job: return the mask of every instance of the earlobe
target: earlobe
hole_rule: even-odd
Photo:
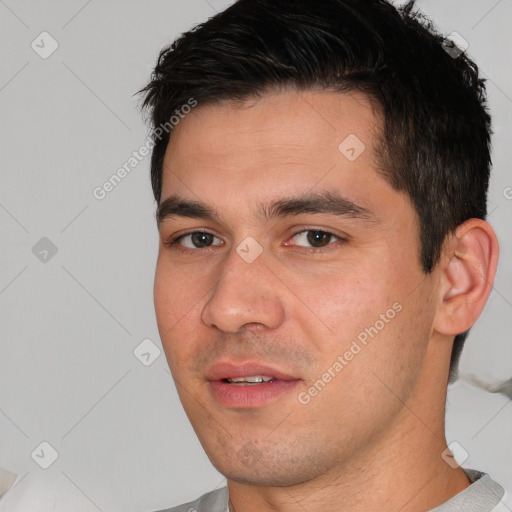
[[[464,332],[473,326],[483,310],[491,290],[497,267],[499,248],[497,238],[492,228],[486,221],[478,219],[470,219],[457,227],[455,232],[445,243],[441,260],[440,300],[435,320],[434,329],[441,334],[454,335]]]

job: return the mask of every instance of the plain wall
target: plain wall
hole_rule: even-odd
[[[132,352],[146,338],[161,348],[153,309],[152,288],[158,241],[147,156],[101,201],[92,195],[146,142],[147,128],[142,122],[134,93],[146,83],[161,48],[183,32],[230,4],[219,0],[96,0],[50,1],[7,0],[0,2],[0,334],[0,466],[18,473],[18,483],[0,506],[3,511],[148,511],[188,501],[226,482],[207,459],[179,403],[163,352],[147,367]],[[510,29],[512,2],[505,0],[422,0],[417,5],[435,20],[443,35],[457,30],[469,43],[468,53],[476,60],[488,82],[489,101],[494,120],[494,168],[489,197],[489,218],[501,242],[501,261],[495,286],[483,316],[470,335],[462,358],[461,376],[473,374],[490,383],[512,377],[512,350],[508,320],[512,316],[511,251],[512,177],[510,167],[512,124],[512,49]],[[512,406],[505,395],[487,393],[462,380],[450,387],[447,414],[448,440],[460,443],[470,454],[464,466],[487,471],[505,486],[512,489]],[[52,455],[42,442],[47,441],[58,453],[58,459],[46,470],[35,462]],[[44,54],[54,44],[42,31],[47,31],[59,46],[52,55],[44,59],[31,46]]]

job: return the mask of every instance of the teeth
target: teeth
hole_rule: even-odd
[[[238,378],[227,378],[228,382],[237,383],[257,383],[268,382],[274,379],[272,378],[274,377],[264,376],[259,375],[257,376],[250,376]]]

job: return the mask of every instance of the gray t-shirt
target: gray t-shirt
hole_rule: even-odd
[[[431,512],[510,512],[510,508],[501,502],[504,494],[504,489],[498,484],[492,480],[488,474],[469,469],[463,469],[472,483],[470,486],[443,504],[430,511]],[[169,509],[158,511],[159,512],[230,512],[229,505],[228,487],[224,487],[203,495],[198,500]]]

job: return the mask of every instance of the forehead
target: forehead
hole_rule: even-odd
[[[261,151],[278,157],[285,150],[302,149],[299,156],[304,157],[328,149],[331,155],[337,155],[338,144],[351,134],[363,141],[368,150],[367,157],[372,153],[373,140],[380,129],[380,117],[376,111],[374,102],[361,92],[341,93],[322,91],[307,91],[285,90],[267,95],[260,99],[251,98],[243,102],[223,101],[198,105],[173,131],[167,152],[168,156],[174,159],[199,157],[207,152],[211,158],[222,157],[224,166],[229,152]]]
[[[240,211],[250,205],[255,207],[268,199],[302,195],[317,189],[338,191],[345,197],[364,207],[378,197],[383,208],[394,208],[391,195],[399,196],[376,171],[378,163],[375,149],[381,134],[381,118],[372,101],[361,92],[345,93],[318,91],[294,91],[288,90],[239,103],[228,101],[199,105],[174,128],[165,156],[163,177],[162,200],[173,194]]]

